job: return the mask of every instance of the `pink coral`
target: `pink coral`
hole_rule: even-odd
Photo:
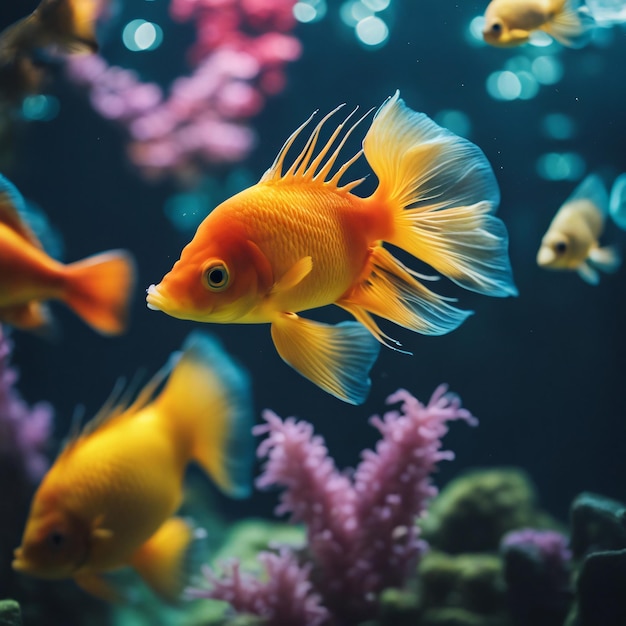
[[[285,85],[284,66],[301,55],[300,42],[290,33],[295,23],[292,12],[294,0],[171,0],[169,9],[172,19],[179,21],[195,21],[197,37],[187,56],[193,70],[190,76],[180,77],[174,81],[166,97],[159,85],[145,82],[133,71],[108,65],[102,57],[70,57],[67,62],[69,78],[89,89],[92,106],[104,117],[114,120],[127,128],[131,139],[128,149],[130,160],[148,177],[174,176],[186,180],[206,164],[239,162],[245,158],[255,145],[256,137],[246,122],[263,108],[266,98],[281,91]]]
[[[314,434],[311,424],[290,418],[283,421],[271,411],[264,412],[265,424],[255,427],[255,433],[269,435],[259,444],[258,455],[267,459],[256,485],[262,488],[277,486],[283,488],[277,514],[289,513],[293,522],[303,522],[307,527],[310,580],[329,612],[329,623],[356,623],[373,615],[379,593],[387,587],[404,585],[425,547],[419,538],[415,519],[424,513],[428,502],[437,492],[429,478],[439,461],[453,459],[453,453],[441,450],[441,438],[447,433],[447,421],[460,419],[475,425],[476,420],[444,386],[439,386],[426,407],[406,391],[400,390],[388,398],[388,403],[400,403],[400,409],[388,412],[382,418],[375,416],[370,421],[383,435],[375,450],[363,452],[361,461],[352,478],[338,471],[328,453],[322,438]],[[234,583],[221,581],[210,575],[213,586],[204,596],[227,599],[222,591]],[[255,591],[254,585],[244,584],[238,588],[240,595]],[[289,591],[284,589],[280,597],[289,602]],[[290,555],[284,550],[279,558],[285,559]],[[230,570],[231,577],[238,571]]]
[[[6,338],[0,326],[0,458],[25,474],[26,478],[34,483],[40,480],[49,465],[45,450],[51,436],[53,411],[49,404],[41,402],[29,408],[15,388],[18,377],[16,370],[10,366],[10,357],[12,350],[12,343]]]

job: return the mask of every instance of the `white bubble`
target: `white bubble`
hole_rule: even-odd
[[[471,122],[467,114],[462,111],[450,109],[441,111],[433,117],[437,123],[456,134],[464,137],[468,137],[471,131]]]
[[[354,27],[358,24],[359,20],[374,14],[358,0],[348,0],[342,4],[340,10],[340,18],[347,26]]]
[[[542,129],[545,135],[553,139],[562,140],[566,140],[572,138],[575,133],[575,125],[573,119],[568,115],[561,113],[552,113],[545,115],[542,121]]]
[[[488,94],[495,99],[502,100],[513,100],[520,97],[522,89],[521,83],[518,77],[514,72],[508,71],[493,72],[488,78],[486,86]]]
[[[541,155],[537,161],[537,172],[543,178],[549,180],[577,180],[583,175],[586,166],[583,158],[578,154],[573,152],[557,153],[552,152]]]
[[[377,46],[383,44],[387,41],[389,35],[389,31],[385,22],[381,19],[375,16],[371,16],[360,20],[357,24],[355,30],[359,40],[366,45],[371,46]]]
[[[563,75],[563,68],[561,62],[553,56],[544,55],[546,56],[540,56],[534,59],[531,66],[533,74],[538,82],[544,85],[550,85],[558,83],[561,79]]]
[[[530,36],[529,41],[530,45],[537,47],[548,47],[554,43],[554,39],[546,33],[542,31],[533,31]]]

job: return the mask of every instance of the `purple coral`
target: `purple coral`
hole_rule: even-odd
[[[290,32],[296,23],[292,11],[295,0],[171,0],[168,8],[175,21],[193,21],[196,27],[196,41],[187,54],[192,70],[190,75],[176,78],[167,96],[158,84],[143,82],[135,71],[109,65],[102,56],[67,58],[69,78],[89,89],[92,107],[104,117],[114,120],[126,128],[131,140],[127,150],[130,160],[148,177],[175,176],[184,181],[197,174],[204,164],[231,163],[242,161],[255,146],[256,136],[246,121],[261,110],[267,97],[282,91],[286,82],[284,66],[300,56],[301,44]]]
[[[265,424],[255,427],[255,435],[268,434],[258,447],[258,456],[268,459],[256,485],[262,488],[276,486],[284,488],[277,514],[289,513],[293,522],[303,522],[307,529],[309,563],[292,571],[294,577],[308,576],[329,614],[328,623],[354,623],[372,616],[379,593],[389,586],[403,586],[424,549],[414,520],[425,512],[427,503],[437,492],[429,478],[439,461],[453,459],[453,453],[441,450],[441,438],[447,433],[447,421],[459,419],[475,424],[476,420],[444,386],[439,386],[426,407],[406,391],[400,390],[388,398],[387,403],[400,403],[400,409],[388,412],[381,418],[375,415],[370,421],[383,435],[375,449],[362,452],[362,459],[352,478],[338,472],[320,436],[314,435],[311,424],[290,418],[282,420],[271,411],[264,412]],[[230,600],[224,589],[232,589],[235,573],[241,583],[238,570],[231,570],[229,582],[217,584],[214,576],[209,577],[214,586],[202,596]],[[239,587],[240,598],[257,591],[257,587],[249,583]],[[258,613],[272,625],[281,623],[268,619],[267,613]],[[289,601],[287,590],[279,595],[285,602]],[[284,550],[278,559],[293,558]],[[319,622],[301,621],[302,626],[308,626]]]
[[[51,436],[53,412],[49,404],[41,402],[29,408],[15,388],[18,377],[16,370],[10,366],[10,358],[13,344],[6,338],[0,326],[0,459],[23,471],[30,481],[37,482],[48,468],[48,460],[45,454],[45,448]]]

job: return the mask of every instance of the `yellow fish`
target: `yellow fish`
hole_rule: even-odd
[[[595,22],[582,0],[492,0],[486,9],[483,35],[485,42],[498,47],[510,47],[520,45],[528,42],[533,32],[544,31],[565,46],[576,48],[582,47],[589,42]]]
[[[345,122],[340,124],[316,156],[315,150],[323,125],[338,109],[321,119],[298,156],[287,166],[286,155],[309,120],[291,135],[260,182],[223,202],[204,220],[170,272],[158,284],[148,287],[147,306],[181,319],[222,323],[270,323],[273,341],[282,359],[324,390],[354,405],[363,402],[371,386],[367,375],[379,352],[379,342],[391,346],[400,345],[381,331],[371,315],[380,316],[411,330],[430,335],[441,335],[458,327],[471,313],[453,307],[450,300],[425,287],[419,274],[406,266],[381,244],[388,242],[427,263],[464,288],[494,296],[516,294],[507,253],[508,238],[504,224],[493,215],[499,201],[499,190],[491,167],[479,147],[440,127],[425,115],[409,110],[397,93],[380,107],[364,140],[363,149],[331,173],[341,149],[358,122],[340,139]],[[375,192],[365,199],[351,193],[364,179],[340,183],[342,177],[363,152],[380,181]],[[354,316],[358,322],[346,322],[333,326],[301,318],[296,313],[334,303]]]
[[[595,286],[599,281],[598,269],[610,272],[616,271],[620,264],[620,258],[616,250],[610,247],[599,247],[599,241],[609,209],[609,196],[598,175],[592,174],[585,178],[556,213],[543,238],[537,256],[537,264],[547,269],[576,271],[582,279]]]
[[[37,67],[34,57],[38,50],[49,49],[71,53],[93,53],[99,49],[95,34],[95,23],[102,4],[101,0],[42,0],[31,14],[8,27],[0,33],[0,98],[10,101],[18,101],[24,96],[38,91],[43,75],[41,68]]]
[[[187,521],[173,515],[181,504],[184,471],[191,461],[197,462],[224,492],[233,497],[245,497],[250,493],[254,446],[251,430],[253,421],[248,378],[213,339],[197,331],[189,336],[178,359],[174,358],[142,391],[130,406],[109,401],[83,431],[68,443],[44,478],[33,499],[21,545],[15,550],[14,569],[38,577],[52,579],[72,578],[84,589],[104,599],[116,599],[116,594],[101,575],[125,566],[132,566],[156,593],[169,600],[176,600],[185,585],[185,568],[195,540],[194,528]],[[154,398],[155,390],[171,370],[164,389]]]
[[[0,320],[24,330],[46,329],[51,319],[45,302],[49,300],[59,300],[64,302],[94,329],[104,334],[118,334],[126,330],[129,300],[135,283],[135,265],[132,256],[124,250],[113,250],[65,265],[50,257],[23,217],[26,212],[24,200],[17,190],[7,179],[0,175]]]

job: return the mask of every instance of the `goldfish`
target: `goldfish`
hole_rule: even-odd
[[[51,49],[71,54],[94,53],[99,49],[95,34],[95,24],[101,2],[97,0],[42,0],[36,9],[28,16],[19,20],[0,33],[0,96],[8,101],[18,101],[25,95],[38,92],[43,76],[43,70],[36,59],[37,51]]]
[[[582,0],[492,0],[486,8],[483,35],[485,42],[498,47],[510,47],[527,43],[534,32],[541,31],[545,32],[565,46],[579,49],[589,42],[595,21]]]
[[[175,354],[132,401],[110,399],[80,433],[70,439],[42,481],[33,497],[21,544],[14,552],[13,569],[32,576],[48,579],[72,579],[84,590],[106,600],[122,600],[108,572],[131,566],[160,597],[171,602],[178,599],[191,573],[187,568],[194,551],[200,548],[202,532],[189,521],[175,515],[182,502],[184,470],[192,461],[198,463],[224,493],[235,498],[247,497],[251,490],[254,449],[250,384],[247,374],[235,364],[215,339],[196,330],[189,335],[179,354]],[[165,379],[161,393],[155,393]]]
[[[50,300],[61,300],[95,330],[104,334],[118,334],[126,330],[129,299],[135,283],[135,265],[132,256],[124,250],[114,250],[98,254],[74,263],[64,264],[50,257],[23,216],[26,212],[24,199],[13,185],[5,178],[0,175],[0,320],[21,329],[37,331],[49,328],[52,320],[46,302]]]
[[[382,242],[387,242],[424,261],[462,287],[498,297],[516,294],[507,250],[508,238],[504,223],[493,215],[499,200],[499,188],[487,158],[478,147],[407,107],[397,92],[380,106],[364,139],[362,149],[330,174],[346,141],[365,115],[341,135],[352,114],[338,126],[316,155],[316,147],[323,126],[341,107],[326,115],[312,131],[301,152],[286,166],[288,152],[313,115],[289,137],[260,181],[223,202],[205,218],[169,273],[147,289],[147,306],[176,318],[215,323],[270,324],[273,343],[283,360],[322,389],[349,404],[363,403],[372,384],[368,376],[382,344],[396,348],[400,345],[383,332],[371,315],[379,316],[411,330],[430,335],[440,335],[455,329],[470,315],[422,284],[422,276],[399,261]],[[343,176],[363,153],[379,180],[376,190],[367,198],[351,193],[365,178],[340,183]],[[333,325],[302,318],[298,312],[335,304],[357,319]]]
[[[590,284],[595,285],[599,282],[599,270],[610,272],[616,271],[621,262],[619,255],[613,247],[599,247],[599,239],[603,232],[609,205],[609,196],[598,174],[589,174],[578,186],[558,210],[542,239],[540,248],[537,254],[537,264],[545,269],[576,271],[581,278]]]

